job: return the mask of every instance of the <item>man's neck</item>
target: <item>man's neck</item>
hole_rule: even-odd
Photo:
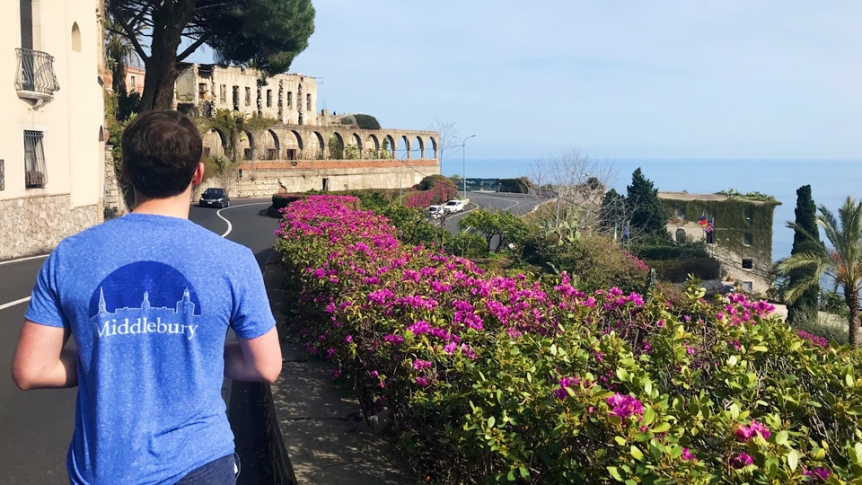
[[[189,219],[190,201],[190,188],[182,193],[176,196],[165,198],[149,198],[136,191],[135,194],[136,205],[132,212],[138,214],[160,215],[185,219]]]

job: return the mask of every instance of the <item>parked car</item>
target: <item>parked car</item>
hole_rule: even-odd
[[[210,206],[208,207],[217,206],[221,208],[230,207],[230,199],[226,191],[222,188],[208,188],[202,193],[198,204],[202,207]]]
[[[460,212],[464,210],[464,205],[463,201],[459,200],[450,200],[443,206],[443,210],[448,213]]]
[[[427,212],[428,217],[433,219],[440,218],[444,214],[444,210],[442,206],[438,205],[432,205],[428,207]]]

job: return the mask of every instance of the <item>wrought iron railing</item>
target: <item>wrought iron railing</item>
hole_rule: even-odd
[[[16,81],[16,90],[21,91],[34,92],[51,96],[56,91],[60,89],[53,67],[54,57],[45,52],[21,48],[17,48],[18,70]]]

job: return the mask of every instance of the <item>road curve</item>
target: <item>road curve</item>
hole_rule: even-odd
[[[45,256],[12,261],[0,262],[0,366],[3,370],[0,374],[0,484],[68,484],[65,459],[74,426],[74,412],[76,389],[46,390],[22,392],[17,389],[11,379],[9,368],[20,328],[27,308],[26,304]],[[222,211],[192,206],[190,212],[190,220],[220,235],[227,233],[228,221],[232,228],[227,238],[251,248],[261,266],[274,241],[273,232],[278,226],[278,220],[266,216],[265,211],[270,202],[262,200],[238,200]]]

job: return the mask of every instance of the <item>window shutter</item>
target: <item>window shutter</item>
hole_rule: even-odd
[[[21,47],[25,49],[33,49],[33,17],[32,0],[20,0],[21,42]]]

